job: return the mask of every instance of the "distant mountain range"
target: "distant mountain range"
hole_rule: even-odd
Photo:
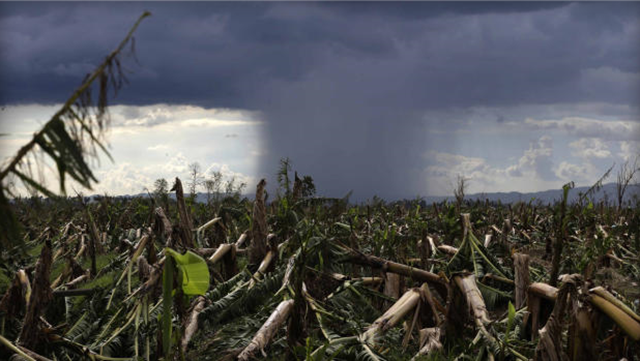
[[[526,202],[532,201],[535,203],[541,202],[542,204],[553,203],[562,199],[562,189],[549,190],[529,193],[511,192],[481,193],[466,195],[464,199],[471,200],[486,200],[505,203]],[[603,185],[598,191],[593,193],[589,198],[594,202],[599,202],[606,199],[610,204],[617,204],[617,192],[615,183],[609,183]],[[635,197],[640,196],[640,186],[636,185],[628,185],[623,201],[626,202],[631,200]],[[590,187],[576,187],[570,190],[568,198],[569,202],[576,202],[582,194],[586,193]],[[452,201],[456,199],[452,196],[442,196],[438,197],[430,196],[423,198],[427,203],[440,202],[445,200]]]
[[[500,202],[505,204],[519,202],[527,202],[531,201],[544,204],[558,202],[562,197],[562,189],[555,189],[543,191],[526,193],[516,192],[508,192],[480,193],[465,195],[465,200],[483,200],[487,199],[493,202]],[[606,199],[610,204],[617,204],[617,192],[615,183],[609,183],[603,185],[598,191],[593,193],[590,198],[594,202],[599,202]],[[629,185],[625,193],[624,202],[632,201],[635,197],[640,197],[640,185]],[[587,192],[590,187],[574,187],[569,193],[569,202],[574,202],[578,200],[581,195]],[[454,196],[427,196],[421,198],[428,204],[435,202],[450,201],[455,201]],[[197,193],[197,201],[203,203],[207,201],[207,193]],[[124,197],[137,197],[135,196],[148,197],[147,192],[134,195],[128,195]],[[350,203],[366,203],[366,200],[350,199]],[[256,196],[253,194],[244,194],[242,196],[252,200]],[[175,199],[174,194],[169,194],[171,198]],[[394,199],[385,199],[385,201],[394,201]],[[274,199],[272,195],[269,199]],[[221,193],[221,197],[225,196]]]

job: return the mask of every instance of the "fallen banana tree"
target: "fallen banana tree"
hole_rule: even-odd
[[[290,299],[281,302],[269,317],[250,342],[238,356],[238,360],[243,361],[247,361],[255,357],[258,352],[260,352],[264,355],[264,349],[269,343],[277,332],[285,322],[289,316],[293,308],[294,300]]]
[[[589,357],[595,357],[594,344],[585,344],[586,339],[596,343],[594,326],[585,310],[578,306],[578,299],[582,297],[582,302],[589,302],[593,308],[610,318],[628,337],[637,342],[640,338],[640,317],[622,302],[605,289],[599,286],[590,289],[586,295],[581,292],[582,278],[578,275],[563,275],[561,279],[562,285],[560,289],[543,283],[534,283],[529,288],[530,303],[529,308],[532,319],[532,337],[536,336],[536,329],[540,312],[540,299],[545,299],[554,302],[554,309],[545,326],[539,332],[540,340],[536,349],[536,360],[554,360],[562,357],[565,353],[563,346],[557,339],[559,334],[562,330],[562,319],[566,317],[567,309],[570,303],[572,311],[570,322],[576,325],[572,333],[580,332],[585,335],[581,337],[573,336],[570,349],[574,350],[568,352],[570,359],[577,360],[584,359],[586,353]]]
[[[411,279],[421,282],[430,282],[441,295],[446,295],[446,282],[438,275],[424,270],[388,260],[378,257],[364,254],[349,247],[343,246],[348,255],[344,262],[348,262],[360,265],[368,266],[374,268],[383,270],[384,272],[388,272],[408,277]]]
[[[378,336],[395,326],[417,306],[421,298],[421,288],[428,288],[428,284],[424,284],[419,288],[413,288],[408,291],[381,316],[373,322],[365,332],[360,335],[359,339],[368,344],[371,345],[375,344]]]

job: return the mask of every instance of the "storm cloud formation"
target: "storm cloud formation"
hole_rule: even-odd
[[[138,105],[161,103],[197,105],[208,108],[234,108],[260,112],[265,123],[261,174],[273,177],[279,158],[289,156],[301,172],[312,175],[324,193],[337,196],[356,188],[361,196],[410,197],[425,192],[425,170],[437,161],[426,152],[435,149],[451,152],[469,145],[455,132],[521,123],[523,129],[549,129],[560,122],[528,124],[544,114],[523,114],[523,107],[538,110],[557,106],[567,116],[628,121],[631,132],[620,142],[637,140],[640,93],[640,3],[360,3],[213,3],[0,3],[0,104],[62,102],[84,75],[117,43],[133,20],[145,9],[154,13],[137,32],[136,50],[139,63],[128,61],[130,85],[116,98],[116,103]],[[550,157],[535,163],[543,180],[554,179]],[[479,108],[492,110],[469,124]],[[551,141],[545,139],[540,148],[552,149]],[[584,104],[600,104],[599,109],[584,109]]]

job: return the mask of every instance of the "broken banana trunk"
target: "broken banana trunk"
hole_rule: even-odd
[[[447,291],[446,285],[439,275],[417,268],[391,261],[386,260],[372,255],[367,255],[348,247],[349,256],[347,261],[352,263],[371,267],[384,270],[386,272],[393,273],[411,278],[417,281],[431,283],[438,292],[440,294],[446,297]]]
[[[527,290],[529,286],[530,282],[529,267],[529,255],[521,253],[514,253],[512,257],[514,262],[515,284],[515,308],[519,309],[524,306],[526,298]]]
[[[581,282],[580,275],[571,275],[563,277],[563,283],[557,294],[557,300],[551,315],[544,326],[539,332],[540,338],[535,350],[534,361],[553,361],[566,359],[563,349],[562,335],[563,329],[563,319],[568,308],[575,302],[577,302],[577,286]]]
[[[0,301],[0,311],[4,312],[7,317],[15,317],[20,314],[20,311],[24,309],[28,309],[30,294],[31,296],[31,286],[25,270],[22,269],[18,270],[10,288],[6,292]]]
[[[491,322],[488,316],[487,308],[481,293],[476,283],[476,279],[474,274],[470,274],[466,275],[458,275],[454,276],[454,281],[465,297],[467,304],[472,312],[476,325],[483,326]]]
[[[19,344],[29,349],[33,349],[39,342],[42,336],[40,325],[40,317],[49,303],[53,298],[52,290],[49,281],[50,271],[51,273],[52,257],[51,244],[49,239],[47,239],[37,262],[34,276],[33,289],[30,296],[29,303],[19,338]]]
[[[257,265],[262,260],[263,260],[267,253],[267,234],[266,211],[264,196],[264,189],[266,185],[266,180],[262,179],[257,186],[255,199],[252,216],[253,221],[251,231],[251,244],[249,247],[249,256],[248,260],[250,265]]]
[[[619,300],[612,294],[602,287],[598,286],[589,290],[589,296],[587,299],[593,306],[613,320],[629,337],[636,341],[640,340],[640,316]],[[531,301],[529,306],[533,321],[533,326],[532,331],[535,337],[537,320],[539,312],[539,302],[540,298],[556,301],[560,295],[558,289],[543,283],[533,283],[529,288],[529,297]]]
[[[216,250],[213,254],[208,260],[209,263],[213,265],[223,259],[226,254],[230,252],[232,248],[236,248],[234,244],[221,244]]]
[[[294,300],[286,300],[281,302],[262,326],[255,335],[251,341],[238,356],[238,360],[243,361],[248,361],[256,355],[259,350],[264,354],[264,349],[269,343],[283,324],[288,318],[294,306]]]
[[[426,328],[419,331],[420,339],[420,349],[418,353],[411,359],[414,360],[423,355],[427,355],[435,351],[442,349],[443,345],[440,341],[441,333],[441,328],[437,327],[433,327],[431,328]]]
[[[188,345],[190,341],[193,336],[197,331],[198,327],[198,317],[200,313],[204,309],[206,302],[206,298],[202,296],[199,296],[193,301],[191,311],[185,323],[184,331],[181,343],[182,352],[185,353]]]
[[[421,288],[415,288],[409,290],[381,316],[373,322],[369,328],[360,336],[360,339],[370,344],[375,344],[378,336],[384,333],[389,329],[395,326],[420,303],[422,293],[421,289],[429,286],[425,283]]]
[[[609,317],[630,337],[635,341],[640,341],[640,323],[635,320],[631,315],[614,303],[596,293],[592,293],[589,298],[589,302]]]

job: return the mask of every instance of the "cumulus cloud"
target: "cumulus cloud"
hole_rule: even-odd
[[[631,161],[636,158],[640,157],[640,141],[621,141],[620,144],[620,152],[617,154],[625,161]]]
[[[254,183],[257,172],[257,160],[262,151],[259,120],[250,112],[222,109],[208,109],[192,106],[155,105],[146,107],[126,106],[109,107],[115,124],[109,136],[110,151],[115,163],[102,157],[102,162],[92,167],[99,182],[93,190],[86,190],[71,181],[68,188],[72,195],[75,190],[88,194],[94,193],[125,194],[140,193],[144,187],[152,187],[154,179],[163,178],[172,181],[174,177],[188,178],[188,164],[196,161],[212,169],[221,170],[227,179],[235,178],[237,182]],[[0,138],[0,159],[5,161],[30,139],[42,119],[46,120],[60,105],[45,106],[24,105],[9,107],[7,112],[10,116],[12,126],[8,136]],[[50,189],[57,189],[58,181],[56,172],[48,169],[43,178]],[[154,125],[137,125],[142,118],[158,119],[157,115],[163,115],[166,119]],[[226,137],[229,130],[238,137]],[[123,126],[129,120],[137,124]]]
[[[96,186],[94,190],[95,193],[122,194],[136,194],[144,192],[144,188],[151,188],[154,181],[153,175],[143,171],[139,168],[130,163],[126,162],[117,165],[109,170],[99,170],[96,174],[100,181]]]
[[[142,192],[146,189],[152,189],[154,181],[159,178],[165,178],[169,183],[173,182],[175,177],[181,178],[183,182],[187,182],[189,175],[188,165],[191,163],[182,153],[178,153],[163,163],[143,166],[137,166],[131,163],[126,162],[117,164],[107,170],[99,170],[96,174],[100,182],[95,186],[94,193],[125,194],[136,194]],[[249,185],[253,185],[256,180],[252,177],[234,170],[226,163],[209,163],[202,175],[206,178],[211,176],[213,172],[218,171],[222,173],[223,177],[223,186],[232,180],[237,187],[242,184]],[[204,189],[199,189],[199,191],[204,191]]]
[[[562,161],[555,170],[555,174],[561,179],[565,182],[573,181],[577,183],[587,184],[593,182],[597,179],[598,175],[598,169],[591,162],[587,161],[580,164],[576,164],[565,161]]]
[[[599,138],[582,138],[578,140],[570,143],[569,145],[573,150],[572,154],[577,157],[586,158],[602,158],[600,159],[608,158],[612,156],[607,144]]]
[[[503,167],[491,166],[486,159],[478,157],[469,157],[457,154],[444,153],[435,151],[429,151],[424,155],[434,164],[427,167],[422,175],[428,183],[431,192],[439,194],[447,194],[452,188],[452,183],[458,175],[469,178],[471,191],[495,191],[516,190],[520,188],[533,189],[544,184],[549,185],[558,180],[553,165],[553,139],[549,136],[542,136],[536,142],[531,142],[529,147],[516,163]]]
[[[260,112],[235,109],[227,109],[205,108],[199,106],[185,105],[153,104],[155,105],[135,106],[131,106],[119,105],[110,107],[112,122],[115,127],[143,127],[170,126],[175,128],[184,127],[198,127],[203,128],[226,127],[249,125],[261,125]]]
[[[256,178],[242,173],[234,171],[226,164],[222,164],[215,162],[208,165],[204,173],[206,177],[210,177],[214,173],[219,172],[222,174],[224,182],[234,182],[236,186],[245,185],[245,190],[247,190],[249,186],[253,187],[257,182]]]
[[[525,174],[533,175],[538,178],[544,180],[552,180],[556,179],[555,175],[552,170],[553,166],[553,141],[551,137],[547,135],[544,135],[534,142],[530,142],[529,149],[525,150],[524,154],[519,159],[517,164],[508,166],[505,170],[506,174],[511,177],[521,177]]]

